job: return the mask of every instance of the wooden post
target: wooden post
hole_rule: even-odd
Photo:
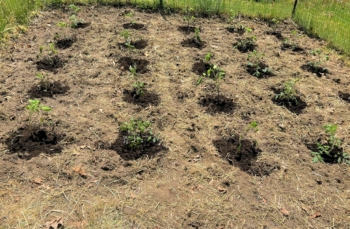
[[[295,0],[293,9],[292,13],[292,17],[294,17],[297,5],[298,1],[299,0]]]

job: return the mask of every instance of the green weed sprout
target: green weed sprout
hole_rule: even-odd
[[[200,29],[199,28],[195,28],[195,34],[194,41],[199,44],[203,43],[202,42],[201,38],[199,34],[200,33]]]
[[[26,108],[29,112],[29,116],[28,123],[29,129],[31,130],[33,126],[33,115],[34,113],[38,113],[39,115],[39,123],[41,123],[45,120],[42,117],[42,113],[43,111],[47,112],[53,110],[48,106],[44,106],[40,105],[40,101],[36,99],[32,100],[27,101],[30,103],[26,106]]]
[[[330,136],[329,137],[326,144],[317,143],[317,145],[318,151],[314,152],[311,153],[313,157],[313,161],[314,163],[319,162],[324,162],[324,157],[330,157],[334,159],[339,163],[345,163],[350,164],[350,157],[348,153],[344,152],[331,152],[336,148],[340,149],[342,144],[342,140],[336,137],[335,136],[336,131],[338,126],[335,124],[327,124],[322,127],[324,128],[326,133]]]
[[[324,61],[328,61],[329,59],[330,58],[326,55],[320,55],[322,54],[322,50],[318,49],[316,49],[309,52],[310,54],[317,57],[317,61],[313,61],[308,63],[309,67],[310,66],[317,71],[320,69],[324,70],[322,71],[327,71],[327,69],[326,68],[322,68],[321,66]]]
[[[37,73],[36,76],[36,78],[40,80],[41,85],[43,85],[45,90],[48,90],[50,86],[50,79],[49,74],[45,73],[47,74]]]
[[[159,140],[157,136],[154,136],[152,131],[150,127],[151,127],[151,123],[148,121],[142,121],[142,119],[136,120],[132,118],[129,122],[125,122],[120,126],[120,130],[128,135],[124,137],[124,144],[133,149],[138,149],[143,144],[148,142],[152,143],[156,143]]]
[[[184,11],[185,15],[183,19],[183,20],[187,22],[187,27],[190,27],[190,23],[195,21],[197,19],[194,16],[194,9],[192,8],[186,8]]]
[[[249,129],[253,129],[256,133],[258,130],[258,123],[255,121],[253,121],[248,125],[247,130]]]
[[[132,45],[131,44],[131,32],[130,34],[129,30],[123,30],[120,32],[120,36],[124,38],[125,40],[125,46],[129,49],[133,49],[136,48]]]
[[[284,87],[283,91],[278,94],[275,95],[275,99],[278,100],[284,100],[293,101],[297,101],[296,96],[296,92],[294,87],[295,83],[299,81],[299,79],[295,79],[293,80],[289,80],[284,83]]]
[[[63,22],[59,22],[58,21],[57,26],[63,28],[67,27],[67,23]]]
[[[265,54],[255,50],[250,54],[248,55],[247,60],[249,61],[247,65],[249,67],[254,70],[253,76],[260,78],[260,77],[262,73],[267,74],[271,73],[271,69],[267,67],[261,68],[262,59]]]
[[[196,86],[200,85],[202,82],[204,77],[206,77],[210,78],[215,82],[215,86],[217,90],[217,95],[219,98],[220,80],[222,80],[225,76],[226,72],[218,67],[217,65],[211,65],[211,67],[206,71],[208,72],[204,73],[203,74],[198,80],[196,84]]]

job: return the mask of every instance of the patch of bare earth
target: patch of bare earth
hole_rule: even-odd
[[[289,20],[278,24],[278,38],[271,32],[272,28],[260,20],[237,19],[234,23],[254,28],[252,34],[228,31],[226,22],[220,19],[198,17],[195,26],[201,28],[200,36],[205,45],[198,47],[184,45],[183,41],[193,41],[194,28],[186,29],[181,15],[166,15],[166,20],[158,13],[146,13],[132,9],[93,6],[83,7],[79,17],[88,22],[83,28],[63,30],[56,25],[59,21],[69,22],[69,11],[59,9],[43,12],[33,20],[26,34],[9,44],[7,49],[1,52],[0,70],[0,225],[4,228],[58,228],[63,225],[70,228],[348,228],[350,220],[350,173],[348,165],[313,163],[308,145],[316,142],[323,131],[322,124],[339,123],[338,137],[344,139],[344,150],[349,152],[350,129],[349,68],[345,67],[336,53],[325,49],[325,42],[307,37],[300,31],[299,46],[303,51],[282,48],[281,36],[288,38],[296,27]],[[119,130],[120,124],[133,118],[152,121],[153,132],[159,135],[160,143],[131,153],[125,149]],[[232,47],[238,40],[251,35],[257,36],[256,49],[265,54],[263,60],[272,70],[273,77],[257,78],[247,72],[247,54]],[[299,100],[304,102],[301,110],[274,102],[275,92],[286,80],[300,78],[296,85]],[[43,105],[52,107],[52,111],[44,115],[46,122],[32,132],[27,131],[28,113],[25,109],[28,99],[38,98]],[[227,72],[220,85],[220,96],[209,78],[196,88],[195,83],[206,68],[202,61],[207,52],[214,54],[211,62]],[[323,64],[330,73],[317,75],[302,67],[315,58],[307,53],[315,48],[324,49],[331,59]],[[135,78],[130,77],[129,67],[135,63],[139,65],[138,79],[145,82],[146,96],[142,98],[135,96],[133,85]],[[53,62],[38,59],[39,47],[56,41],[58,53]],[[128,50],[119,34],[125,27],[133,34],[134,50]],[[50,74],[51,82],[47,90],[34,76],[39,72]],[[126,11],[134,11],[134,25],[124,15]],[[58,41],[54,35],[64,33],[71,39]],[[258,131],[246,128],[253,121],[258,122]]]

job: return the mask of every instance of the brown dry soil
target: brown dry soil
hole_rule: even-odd
[[[326,139],[321,125],[328,123],[339,123],[337,137],[344,140],[343,149],[350,153],[350,121],[349,70],[336,52],[325,48],[325,42],[307,36],[300,30],[298,40],[300,49],[292,50],[282,46],[281,36],[288,38],[296,27],[292,21],[282,21],[274,31],[266,22],[256,19],[237,18],[232,24],[248,26],[254,30],[251,35],[238,30],[227,30],[228,22],[219,18],[198,18],[194,25],[201,28],[200,37],[206,46],[188,47],[182,45],[193,38],[194,33],[185,29],[181,14],[162,17],[159,13],[142,12],[135,9],[92,6],[83,7],[78,16],[88,22],[81,28],[59,28],[56,24],[61,21],[69,22],[69,11],[65,9],[47,10],[33,20],[26,34],[14,40],[1,52],[0,123],[0,228],[50,228],[58,228],[62,225],[69,228],[350,228],[350,169],[344,164],[312,163],[311,145]],[[119,129],[121,123],[128,121],[133,117],[151,121],[153,132],[159,135],[161,142],[132,152],[126,150]],[[263,60],[274,72],[271,76],[259,79],[247,73],[247,54],[232,47],[239,39],[256,35],[256,50],[265,53]],[[212,80],[207,79],[199,86],[195,86],[199,76],[207,67],[203,60],[207,52],[214,54],[211,62],[226,71],[226,78],[221,82],[219,98]],[[52,106],[52,111],[43,114],[44,123],[28,128],[27,99],[39,98],[42,105]],[[299,104],[277,103],[274,99],[275,91],[280,90],[284,82],[299,77],[296,87]],[[307,62],[317,60],[307,52],[317,48],[322,49],[331,59],[321,65],[329,72],[313,74],[303,67]],[[145,82],[146,96],[138,98],[131,87],[135,80],[130,77],[129,66],[137,63],[138,79]],[[39,47],[54,41],[58,49],[57,56],[38,57]],[[140,44],[140,49],[128,50],[119,34],[126,27],[132,34],[132,44]],[[37,72],[49,73],[50,83],[47,91],[35,76]],[[134,11],[135,26],[130,25],[130,19],[123,16],[129,11]],[[258,132],[247,127],[253,121],[258,122]]]

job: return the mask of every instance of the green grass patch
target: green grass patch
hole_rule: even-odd
[[[330,46],[342,51],[346,54],[350,55],[350,39],[347,38],[350,33],[350,5],[347,1],[335,0],[311,0],[307,1],[301,0],[298,5],[294,20],[311,34],[316,35],[325,40],[330,41]],[[283,19],[291,17],[294,0],[260,0],[256,1],[250,0],[163,0],[164,8],[170,10],[182,10],[188,7],[193,8],[197,14],[208,16],[219,14],[223,14],[229,17],[234,17],[240,15],[252,17]],[[0,37],[4,37],[7,31],[15,25],[27,23],[30,12],[43,6],[75,3],[76,4],[92,4],[115,5],[131,4],[143,8],[157,8],[159,5],[159,0],[35,0],[0,0]]]

